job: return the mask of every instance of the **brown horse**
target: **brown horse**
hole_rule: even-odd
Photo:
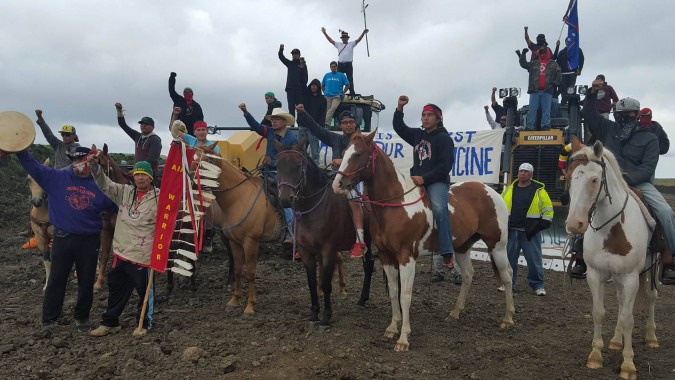
[[[93,289],[101,289],[105,280],[107,265],[112,247],[112,241],[115,228],[117,213],[105,212],[102,215],[103,226],[100,237],[101,245],[99,252],[99,260],[97,269],[98,275]],[[118,165],[108,154],[108,147],[106,143],[98,156],[100,160],[100,166],[104,173],[114,182],[122,184],[129,184],[131,179],[124,170],[121,169]]]
[[[395,346],[395,351],[407,351],[409,347],[408,337],[410,333],[409,311],[411,302],[416,263],[420,255],[438,252],[438,241],[429,199],[421,188],[416,187],[410,178],[397,171],[389,157],[373,141],[376,131],[366,136],[354,135],[345,153],[338,173],[333,183],[333,190],[342,193],[359,181],[363,181],[368,198],[377,201],[363,200],[372,205],[373,210],[370,219],[370,232],[378,250],[378,255],[386,273],[392,309],[392,320],[385,332],[385,337],[394,339],[402,322],[400,337]],[[453,228],[453,244],[457,253],[456,258],[462,270],[463,281],[459,296],[454,308],[450,313],[450,317],[457,319],[464,308],[467,295],[472,282],[473,272],[469,251],[475,242],[480,239],[486,243],[494,268],[506,290],[506,314],[501,323],[502,329],[513,325],[514,309],[511,284],[512,271],[508,262],[506,249],[508,237],[508,210],[501,196],[488,186],[478,182],[457,183],[451,187],[449,201],[450,216]],[[401,290],[399,299],[399,280]]]
[[[248,303],[243,313],[253,315],[256,301],[255,286],[255,277],[259,242],[278,240],[284,232],[281,217],[274,207],[265,197],[263,178],[243,172],[225,160],[219,160],[221,171],[218,179],[219,187],[213,190],[216,200],[222,211],[221,231],[229,241],[234,265],[234,294],[227,304],[228,307],[237,307],[242,296],[242,271],[245,265],[249,284]]]
[[[324,312],[320,321],[321,325],[329,324],[332,313],[331,299],[332,281],[335,264],[341,261],[340,251],[349,250],[356,238],[356,232],[353,224],[347,199],[334,193],[331,188],[331,178],[308,156],[304,140],[286,150],[275,140],[279,154],[277,158],[277,172],[279,195],[282,206],[292,208],[296,222],[294,226],[296,242],[306,271],[311,300],[311,321],[318,321],[320,308],[317,291],[316,265],[319,261],[321,288],[324,293]],[[371,280],[374,265],[370,247],[370,237],[366,230],[365,242],[369,246],[363,262],[364,274],[364,283],[358,304],[364,306],[369,296]]]
[[[38,251],[42,254],[45,271],[45,284],[42,291],[46,289],[47,284],[50,274],[51,266],[50,253],[50,249],[49,245],[52,238],[51,225],[49,221],[48,204],[48,199],[47,194],[29,174],[27,180],[31,194],[31,207],[29,215],[31,227],[35,237]],[[49,165],[49,158],[44,163],[45,166]]]

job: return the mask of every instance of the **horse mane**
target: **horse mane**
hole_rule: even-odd
[[[619,186],[626,192],[630,193],[629,186],[623,178],[622,171],[614,154],[606,148],[603,148],[603,153],[602,155],[608,165],[614,172],[619,179]],[[589,160],[595,159],[595,155],[592,147],[586,146],[572,156],[583,154]]]
[[[311,157],[306,149],[301,151],[300,152],[304,160],[307,162],[307,171],[306,176],[307,180],[311,182],[315,182],[316,185],[321,186],[325,185],[331,179],[326,171],[321,168]]]

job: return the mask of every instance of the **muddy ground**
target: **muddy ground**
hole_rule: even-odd
[[[160,301],[156,306],[156,324],[147,337],[132,339],[135,294],[122,318],[123,330],[118,334],[97,338],[76,331],[71,318],[76,289],[74,282],[69,285],[62,319],[51,335],[39,332],[44,274],[39,254],[19,248],[25,239],[15,235],[25,227],[26,195],[21,195],[19,202],[2,204],[0,244],[0,378],[27,379],[167,378],[180,379],[437,379],[609,379],[618,377],[621,352],[605,352],[605,367],[598,370],[586,369],[585,364],[592,340],[591,299],[586,281],[569,282],[561,273],[546,271],[546,297],[538,297],[527,287],[524,267],[519,271],[515,326],[508,330],[499,330],[499,323],[504,314],[504,295],[497,291],[491,268],[484,262],[474,262],[476,273],[467,308],[459,321],[445,320],[459,292],[459,287],[449,282],[430,284],[430,258],[424,258],[418,268],[411,311],[410,353],[393,352],[394,342],[382,337],[390,319],[390,308],[380,270],[374,278],[371,298],[366,308],[355,306],[363,278],[360,261],[346,260],[348,295],[345,299],[335,298],[332,328],[322,332],[309,322],[309,298],[304,271],[300,263],[291,261],[276,246],[262,245],[257,274],[258,300],[255,317],[243,316],[243,306],[229,310],[225,305],[231,293],[226,287],[227,261],[219,244],[215,253],[200,257],[199,290],[175,289],[173,297],[167,297],[165,276],[158,276],[156,287]],[[675,334],[671,333],[675,311],[675,287],[661,286],[656,310],[657,332],[662,347],[651,351],[642,343],[644,312],[636,313],[635,358],[639,377],[643,379],[675,379]],[[603,330],[606,343],[611,337],[617,310],[614,285],[610,283],[606,288],[607,319]],[[96,294],[91,321],[96,324],[106,304],[107,294],[105,290]],[[205,352],[196,362],[181,359],[187,347],[198,347]]]

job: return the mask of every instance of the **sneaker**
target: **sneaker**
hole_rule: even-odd
[[[443,264],[449,268],[450,268],[454,267],[454,252],[449,252],[447,253],[441,253],[440,255],[443,260]]]
[[[661,275],[661,282],[666,285],[671,285],[675,284],[675,266],[673,265],[664,265],[663,268]]]
[[[31,237],[26,243],[25,242],[22,246],[23,249],[33,249],[37,248],[37,244],[36,239],[35,237]]]
[[[444,281],[445,278],[443,274],[436,272],[432,277],[431,282],[434,283]]]
[[[546,292],[544,288],[540,288],[535,290],[535,294],[538,296],[546,296]]]
[[[571,269],[569,273],[570,277],[580,279],[584,279],[586,278],[586,274],[587,268],[585,263],[583,262],[577,262],[577,264]]]
[[[91,326],[88,319],[86,320],[77,320],[76,318],[75,322],[75,326],[78,332],[83,332],[81,333],[89,332],[91,327]]]
[[[282,244],[285,246],[292,246],[293,244],[292,240],[289,238],[285,238],[287,239],[284,239]]]
[[[453,280],[455,285],[461,285],[462,283],[462,275],[460,271],[455,267],[453,267],[453,269],[451,271],[451,276]]]
[[[502,285],[496,289],[501,292],[505,292],[505,287],[506,286]]]
[[[144,328],[139,331],[138,329],[134,329],[133,333],[132,334],[133,337],[138,338],[143,337],[147,335],[148,331],[148,330]]]
[[[351,253],[351,257],[354,258],[361,258],[366,251],[368,249],[367,248],[365,244],[366,243],[356,242],[352,248]]]
[[[296,251],[293,257],[294,260],[301,260],[301,256],[299,252],[297,251]]]
[[[100,337],[111,334],[119,332],[121,330],[121,326],[111,327],[100,325],[99,327],[91,331],[90,330],[90,335],[96,337]]]

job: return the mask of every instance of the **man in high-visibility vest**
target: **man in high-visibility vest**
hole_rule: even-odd
[[[534,168],[530,163],[522,163],[519,168],[517,180],[503,190],[502,195],[509,211],[509,226],[507,250],[509,261],[513,270],[512,285],[515,290],[518,260],[521,249],[527,262],[528,272],[527,277],[529,286],[533,289],[538,296],[545,296],[546,292],[544,288],[544,272],[540,236],[539,232],[550,227],[554,215],[552,203],[543,183],[532,180]]]

